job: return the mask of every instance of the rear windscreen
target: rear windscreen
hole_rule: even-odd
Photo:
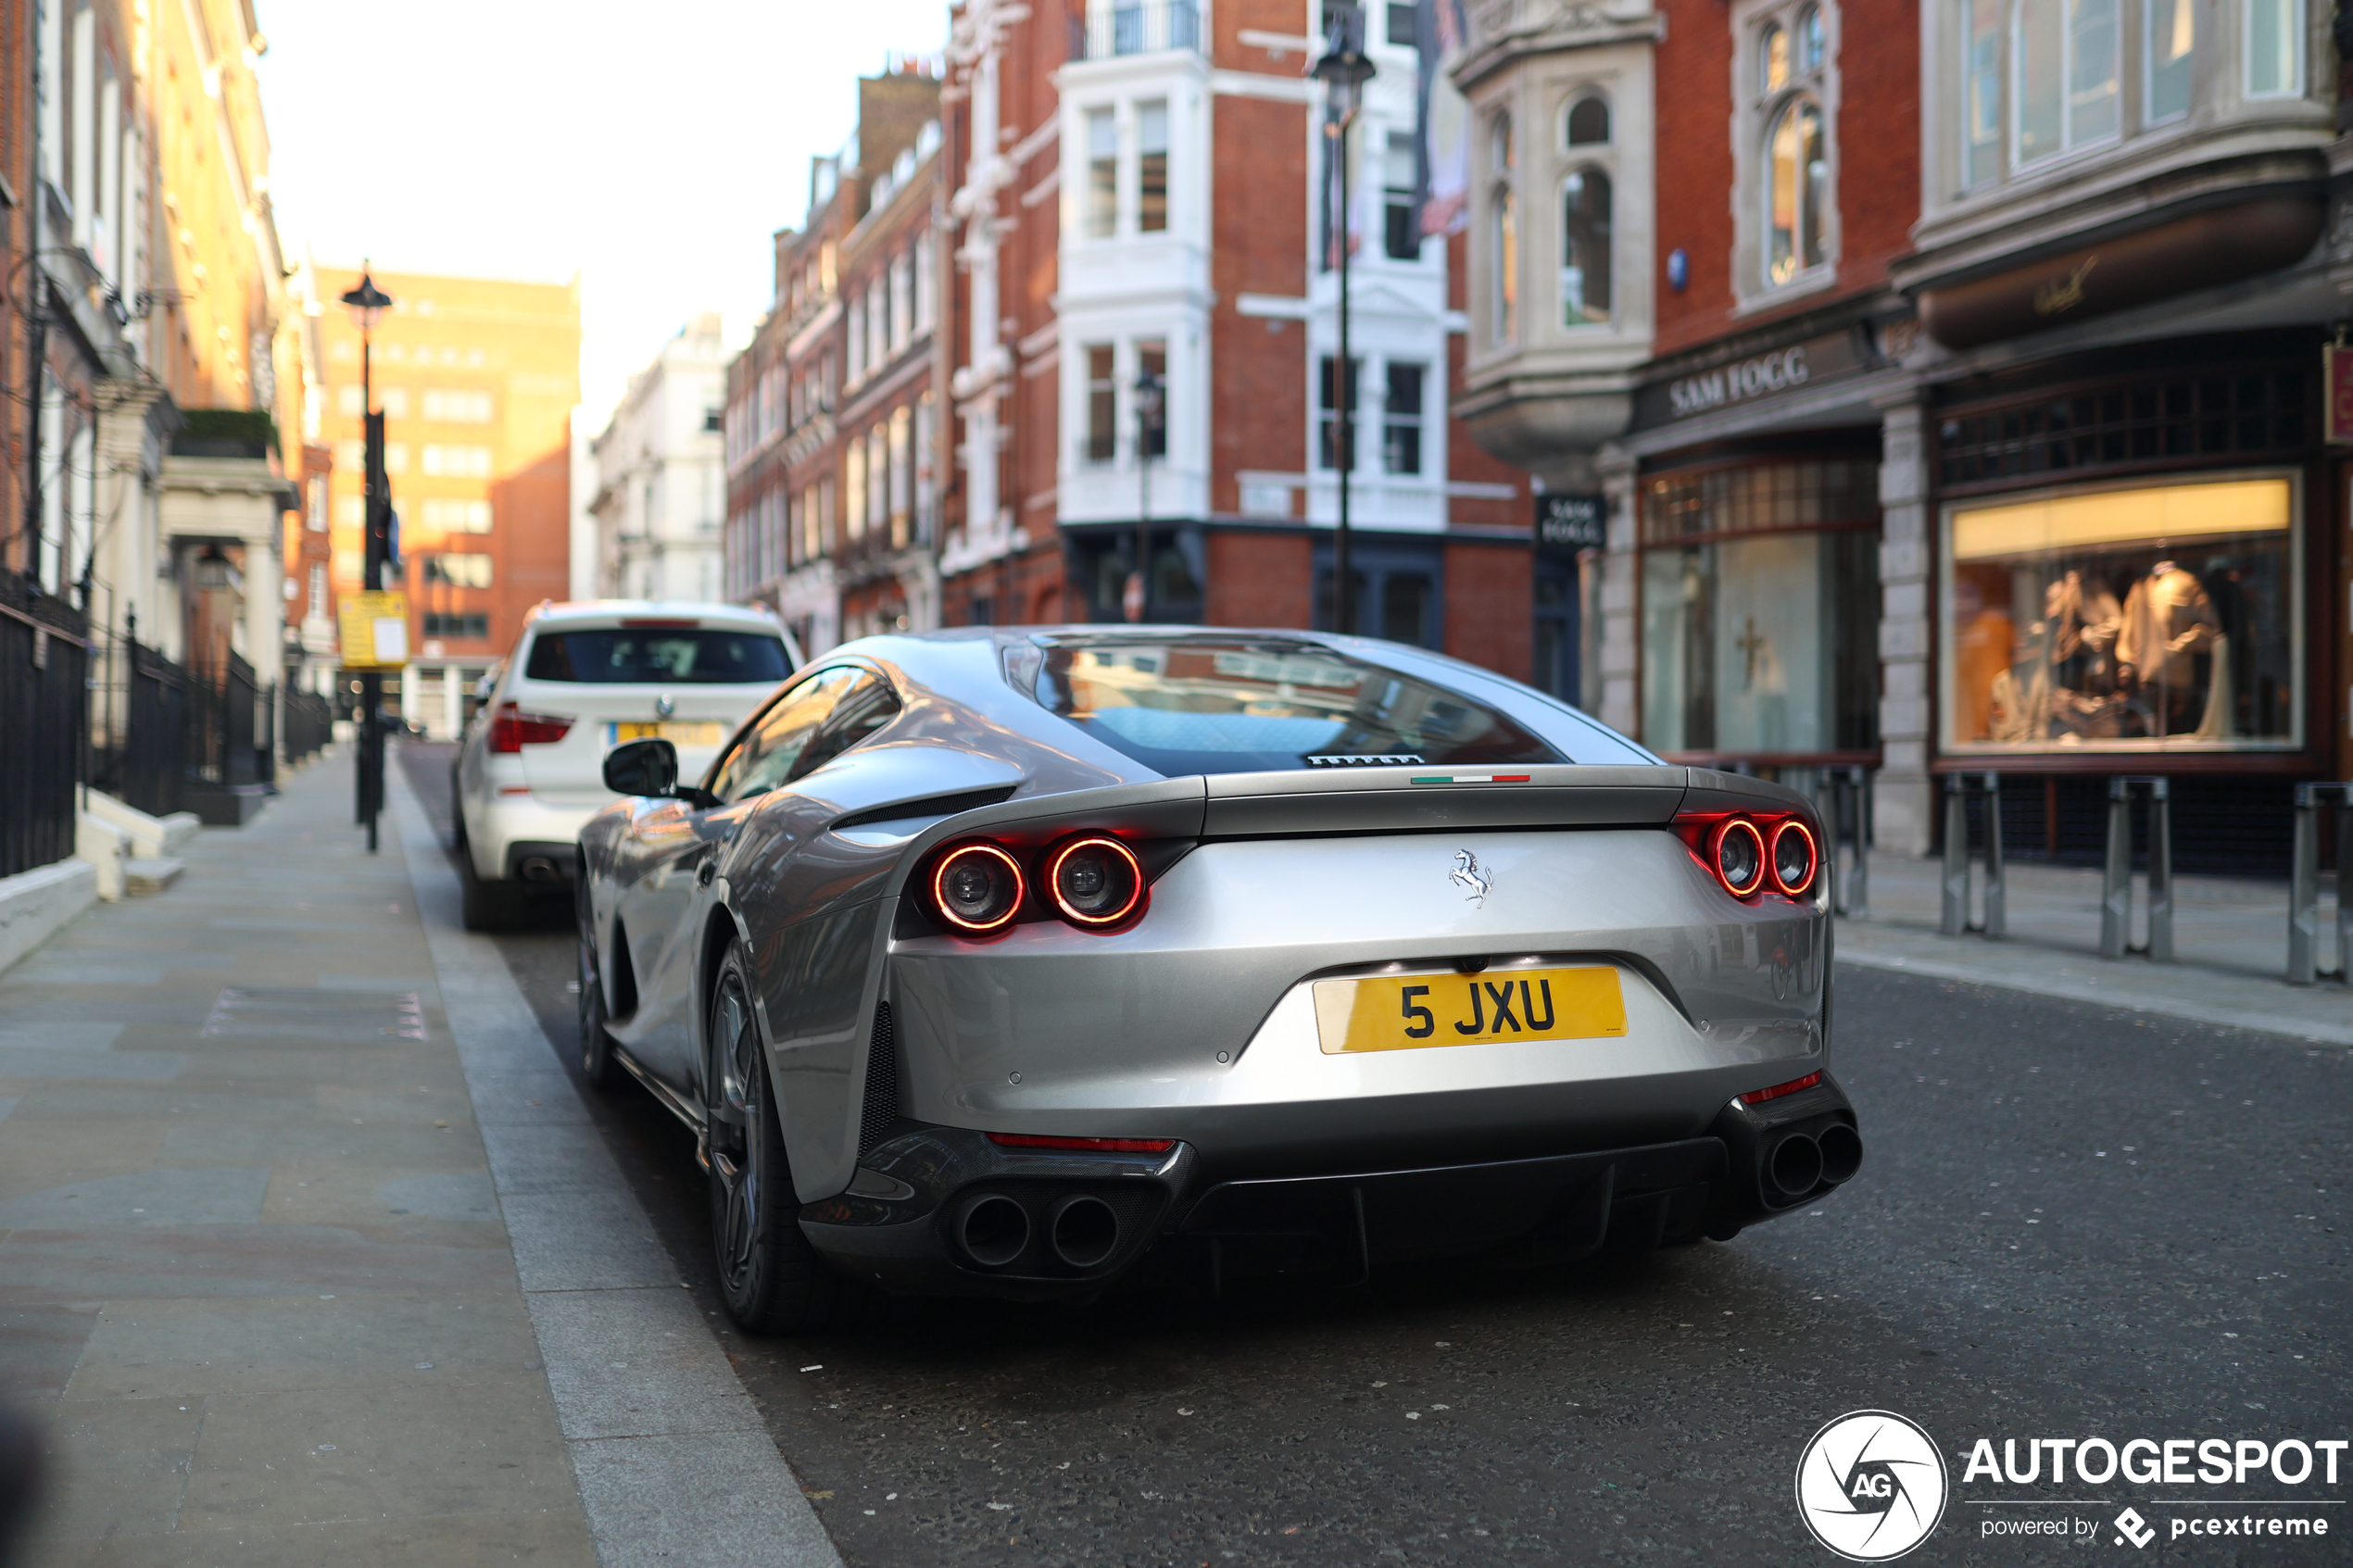
[[[1555,763],[1570,760],[1504,712],[1456,692],[1315,646],[1252,641],[1173,640],[1158,643],[1124,639],[1098,644],[1063,643],[1046,649],[1034,689],[1038,701],[1106,744],[1164,775],[1274,771],[1391,762],[1440,765]]]
[[[542,633],[533,644],[523,676],[528,680],[591,684],[774,684],[791,672],[781,639],[772,634],[722,630],[621,628]]]

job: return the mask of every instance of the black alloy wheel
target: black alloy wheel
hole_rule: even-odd
[[[608,1012],[602,982],[593,917],[584,882],[578,894],[579,916],[578,945],[578,1018],[582,1073],[592,1086],[604,1089],[613,1082],[618,1068],[612,1053],[613,1042],[607,1029]]]
[[[711,1069],[706,1080],[710,1205],[721,1297],[732,1319],[749,1333],[796,1336],[847,1326],[862,1315],[866,1292],[840,1275],[815,1251],[798,1224],[799,1209],[757,1022],[751,1008],[740,950],[729,954],[713,992],[710,1029]]]

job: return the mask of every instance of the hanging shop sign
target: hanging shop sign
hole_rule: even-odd
[[[2325,391],[2324,440],[2327,445],[2353,445],[2353,346],[2336,345],[2322,347],[2323,384]]]
[[[1606,547],[1607,498],[1602,494],[1545,494],[1533,496],[1535,507],[1534,533],[1537,554],[1543,556],[1572,557],[1586,548]]]

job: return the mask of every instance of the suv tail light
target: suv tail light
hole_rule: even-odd
[[[500,753],[517,753],[526,745],[548,744],[562,740],[573,721],[570,717],[525,713],[512,701],[500,704],[495,710],[487,738],[489,750]]]
[[[1818,842],[1810,825],[1793,812],[1689,812],[1677,817],[1672,825],[1692,854],[1727,892],[1743,901],[1769,892],[1794,898],[1805,896],[1815,887],[1820,867]]]

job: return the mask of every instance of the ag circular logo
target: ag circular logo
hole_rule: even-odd
[[[1886,1411],[1865,1410],[1840,1416],[1817,1432],[1805,1449],[1796,1474],[1796,1497],[1802,1519],[1818,1540],[1833,1553],[1854,1562],[1877,1562],[1895,1559],[1911,1550],[1935,1530],[1948,1500],[1948,1478],[1943,1456],[1929,1435],[1913,1421]]]

